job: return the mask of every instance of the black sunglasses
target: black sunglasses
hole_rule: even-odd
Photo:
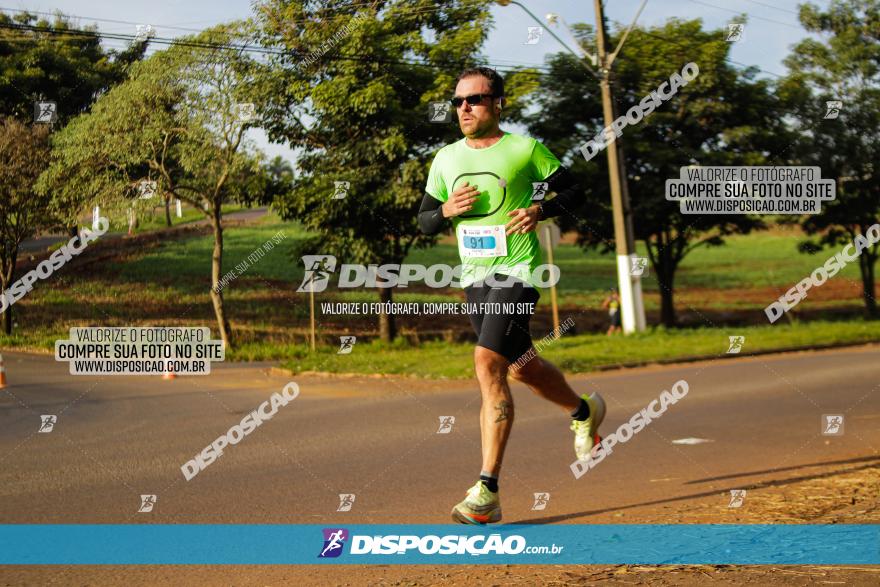
[[[475,106],[481,104],[484,98],[494,98],[495,96],[491,94],[475,94],[464,97],[453,97],[450,101],[456,109],[460,107],[465,101],[471,106]]]

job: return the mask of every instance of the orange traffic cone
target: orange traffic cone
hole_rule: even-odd
[[[172,369],[168,368],[167,362],[166,364],[166,369],[162,377],[163,380],[171,380],[176,379],[176,375],[174,373]]]
[[[3,360],[2,355],[0,355],[0,389],[5,388],[6,386],[6,379],[5,368]]]

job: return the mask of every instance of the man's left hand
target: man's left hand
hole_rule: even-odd
[[[522,235],[535,230],[537,226],[539,218],[539,205],[534,205],[527,208],[516,209],[507,214],[513,219],[506,224],[506,235],[517,233]]]

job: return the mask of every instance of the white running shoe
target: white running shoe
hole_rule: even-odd
[[[600,394],[597,392],[590,395],[584,393],[581,397],[588,403],[590,410],[590,417],[583,421],[572,420],[570,427],[575,435],[574,445],[576,454],[579,460],[590,460],[592,449],[602,441],[602,437],[598,433],[598,429],[604,419],[606,411],[606,406],[604,400]]]

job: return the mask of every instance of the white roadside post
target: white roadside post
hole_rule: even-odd
[[[640,274],[633,274],[634,261],[637,257],[634,253],[629,255],[617,255],[617,261],[619,293],[621,308],[621,318],[623,332],[628,333],[645,330],[645,317]]]
[[[611,66],[628,34],[635,23],[635,19],[619,42],[618,46],[612,54],[607,54],[604,13],[601,0],[594,0],[597,24],[596,29],[597,54],[601,75],[600,85],[603,105],[604,122],[609,133],[607,152],[618,271],[618,284],[619,290],[623,333],[627,334],[645,329],[645,321],[640,274],[632,271],[635,248],[632,212],[629,201],[627,180],[622,157],[623,151],[610,128],[617,116],[612,95],[611,81],[612,73]],[[644,0],[636,15],[636,20],[645,4]]]
[[[176,214],[177,218],[182,218],[182,204],[180,199],[176,199]]]
[[[553,248],[558,245],[561,237],[561,232],[558,226],[552,221],[542,222],[538,233],[539,241],[542,247],[547,251],[548,261],[550,265],[554,265],[553,254]],[[556,284],[550,285],[551,295],[551,303],[554,329],[557,333],[560,327],[558,311]]]
[[[316,347],[315,317],[314,289],[313,285],[309,290],[310,302],[310,337],[311,351],[315,353]]]

